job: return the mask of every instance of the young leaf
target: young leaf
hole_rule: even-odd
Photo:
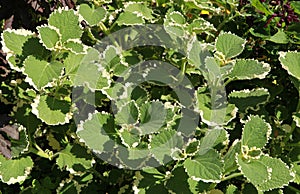
[[[58,29],[52,26],[41,26],[37,27],[37,28],[39,35],[39,37],[41,41],[46,48],[50,50],[55,50],[55,48],[60,40],[60,36],[59,31]]]
[[[241,141],[242,145],[248,146],[248,148],[252,148],[254,147],[259,148],[263,148],[266,144],[267,143],[271,133],[271,128],[270,124],[266,123],[263,119],[258,116],[250,116],[243,129],[243,132]]]
[[[300,80],[300,67],[299,69],[300,63],[300,52],[288,51],[290,52],[279,52],[279,61],[280,61],[282,66],[289,74],[293,76],[299,80]]]
[[[184,161],[184,167],[188,175],[193,179],[198,181],[201,180],[205,182],[214,182],[216,183],[220,182],[223,170],[223,163],[220,157],[219,153],[214,150],[210,150],[205,153],[206,154],[200,155],[199,154],[192,158],[189,158]]]
[[[85,172],[87,170],[91,168],[94,162],[91,155],[87,153],[87,150],[83,147],[77,144],[72,145],[68,144],[66,148],[63,150],[59,152],[59,156],[56,160],[56,164],[58,165],[60,169],[62,169],[66,168],[70,173],[75,174],[81,174]]]
[[[239,111],[244,113],[245,112],[249,109],[256,110],[258,110],[259,106],[259,105],[264,104],[269,100],[270,95],[267,89],[261,88],[255,88],[257,89],[249,90],[247,89],[239,91],[234,91],[229,94],[228,99],[229,102],[236,105],[237,108],[238,106]]]
[[[3,182],[10,185],[11,184],[19,183],[23,181],[27,178],[30,173],[31,169],[33,168],[33,164],[34,164],[32,160],[29,156],[16,159],[9,160],[4,157],[5,156],[0,155],[0,178],[2,181]]]
[[[222,53],[223,53],[224,56],[226,60],[229,59],[233,58],[241,54],[244,49],[246,41],[236,35],[229,33],[223,33],[219,35],[216,40],[216,50]]]
[[[69,121],[72,117],[72,115],[70,111],[71,106],[69,102],[62,100],[57,99],[53,97],[45,95],[41,95],[43,96],[37,96],[34,101],[32,105],[32,113],[33,113],[40,119],[44,122],[49,125],[55,125],[62,124],[70,122]]]
[[[55,10],[49,17],[49,21],[48,19],[49,25],[50,25],[57,28],[59,31],[60,36],[61,34],[61,40],[63,43],[69,40],[70,39],[79,39],[81,36],[83,31],[80,29],[79,22],[79,16],[75,14],[74,10],[58,9],[59,10]]]
[[[28,76],[24,79],[37,90],[39,90],[44,87],[46,86],[55,79],[58,79],[61,74],[63,66],[60,62],[56,61],[49,63],[46,61],[39,60],[32,56],[28,56],[24,62],[24,74]]]
[[[255,60],[251,59],[237,59],[233,67],[231,72],[229,73],[228,77],[232,79],[239,80],[247,80],[257,78],[261,79],[265,78],[271,69],[269,64]]]
[[[87,4],[81,4],[78,9],[79,11],[79,13],[90,26],[94,26],[98,24],[99,22],[104,21],[104,20],[106,17],[106,11],[103,7],[99,7],[95,9],[94,7],[91,7]]]

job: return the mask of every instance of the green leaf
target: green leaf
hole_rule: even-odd
[[[2,48],[3,52],[7,54],[6,58],[11,68],[17,71],[21,71],[21,65],[18,63],[21,63],[24,58],[23,54],[25,47],[24,47],[26,42],[27,44],[29,40],[33,38],[33,32],[22,29],[15,30],[7,29],[1,35],[2,42],[1,40]]]
[[[184,161],[184,167],[188,175],[193,179],[198,181],[201,180],[205,182],[213,182],[217,183],[220,182],[223,170],[223,163],[220,157],[219,153],[214,150],[210,150],[205,153],[206,154],[200,155],[196,155],[193,159],[189,158]]]
[[[72,52],[77,54],[82,53],[86,54],[87,47],[84,45],[83,44],[79,39],[73,39],[71,40],[67,40],[69,41],[65,42],[63,46],[68,50],[70,50]]]
[[[229,77],[236,80],[245,80],[257,78],[261,79],[265,78],[271,69],[269,64],[255,60],[249,59],[237,59],[231,71],[228,76]]]
[[[237,110],[237,108],[232,104],[223,105],[219,107],[217,107],[213,109],[211,103],[212,105],[211,99],[208,94],[203,93],[202,94],[200,89],[199,88],[197,94],[198,110],[199,108],[201,118],[204,123],[208,125],[213,126],[217,124],[220,125],[224,125],[228,124],[231,120],[235,118]]]
[[[289,38],[286,33],[280,30],[277,33],[270,37],[265,40],[268,40],[275,43],[280,44],[287,44],[289,42]]]
[[[250,1],[252,6],[253,6],[260,11],[267,15],[267,16],[272,14],[272,12],[265,6],[264,5],[264,4],[259,1],[261,0],[252,0]]]
[[[184,152],[185,150],[185,154],[187,154],[189,156],[193,156],[197,153],[199,152],[200,145],[200,141],[195,139],[190,140],[188,143],[187,142]]]
[[[162,127],[165,122],[167,111],[162,103],[158,101],[154,101],[152,102],[148,102],[144,104],[140,107],[140,120],[141,118],[140,127],[142,134],[149,134],[157,131]]]
[[[270,138],[271,130],[272,130],[270,125],[257,115],[255,116],[250,116],[243,129],[242,138],[241,140],[242,146],[245,145],[249,147],[247,148],[252,148],[254,147],[259,148],[263,148],[266,144],[267,143],[269,138]]]
[[[41,95],[43,96],[37,96],[34,101],[32,105],[32,113],[33,113],[40,119],[44,122],[49,125],[55,125],[68,123],[71,118],[72,118],[72,112],[71,114],[70,109],[71,107],[70,102],[62,100],[57,99],[53,97],[45,95]]]
[[[37,27],[37,28],[39,35],[39,37],[45,47],[50,50],[55,50],[55,48],[60,40],[60,36],[59,31],[58,29],[52,26],[41,26]]]
[[[241,54],[244,49],[246,41],[236,35],[229,33],[222,33],[217,37],[216,44],[216,50],[222,53],[223,53],[224,56],[226,60],[229,59],[233,58]]]
[[[206,133],[204,137],[201,140],[199,152],[199,154],[203,154],[215,147],[217,145],[221,143],[222,144],[228,144],[229,140],[229,136],[225,129],[221,129],[215,128],[217,129],[212,129],[207,132]]]
[[[247,89],[239,91],[235,91],[231,92],[228,96],[229,99],[228,100],[229,102],[236,105],[237,108],[238,106],[239,111],[245,113],[248,109],[257,110],[259,109],[259,105],[265,104],[269,99],[270,95],[267,89],[261,88],[255,88],[257,89],[249,90]]]
[[[24,62],[24,74],[28,76],[24,79],[37,90],[39,90],[46,86],[51,82],[56,79],[58,79],[61,74],[63,66],[60,62],[56,61],[49,63],[46,61],[42,61],[32,56],[28,56]]]
[[[18,123],[25,127],[28,133],[28,134],[32,134],[36,132],[36,131],[39,127],[39,126],[42,122],[30,111],[32,110],[30,105],[29,104],[25,104],[21,107],[20,108],[19,106],[14,115],[14,119],[15,117],[17,122]]]
[[[181,166],[176,168],[171,172],[171,176],[166,182],[166,187],[174,193],[181,193],[188,194],[192,194],[192,193],[189,188],[188,178],[189,178],[183,167],[184,166]],[[181,184],[178,184],[179,183]]]
[[[111,117],[109,114],[103,113],[94,113],[94,114],[90,116],[90,118],[83,123],[81,123],[78,127],[77,132],[76,132],[80,139],[80,141],[85,142],[85,143],[89,148],[100,152],[104,150],[104,144],[110,140],[110,138],[106,131],[112,125]]]
[[[65,149],[59,152],[59,155],[57,159],[56,158],[56,163],[62,171],[65,167],[67,169],[66,170],[73,174],[81,174],[85,172],[87,170],[91,168],[94,162],[91,155],[87,153],[87,150],[83,147],[77,144],[72,145],[68,144]]]
[[[297,127],[300,127],[300,113],[297,113],[293,115],[293,119]]]
[[[300,165],[297,165],[295,164],[292,169],[295,173],[295,179],[292,181],[298,184],[300,184]]]
[[[292,75],[293,76],[299,80],[300,80],[300,52],[288,51],[290,52],[279,52],[279,60],[281,63],[282,67],[286,70],[287,70],[288,74]]]
[[[18,157],[23,153],[28,150],[29,145],[28,136],[26,132],[26,129],[22,126],[17,126],[17,130],[19,134],[19,138],[17,139],[12,139],[11,142],[11,153],[13,158]]]
[[[78,9],[79,11],[79,13],[89,25],[93,26],[98,24],[100,22],[105,20],[107,11],[103,7],[99,7],[95,9],[94,7],[91,7],[87,4],[81,4]]]
[[[79,64],[75,62],[76,63],[72,63],[76,59],[68,59],[67,68],[67,70],[71,70],[75,74],[71,73],[71,79],[74,83],[75,86],[83,86],[87,87],[91,90],[93,91],[97,90],[101,90],[109,87],[111,82],[109,73],[108,73],[100,63],[100,54],[97,50],[93,48],[89,48],[84,56],[75,56],[77,57],[79,61],[80,59]],[[76,74],[75,72],[76,69]]]
[[[295,13],[300,14],[300,2],[296,1],[291,1],[291,6],[294,10]]]
[[[249,160],[242,158],[242,155],[237,155],[236,160],[239,167],[239,169],[243,174],[252,184],[257,185],[263,183],[261,182],[265,182],[270,179],[272,169],[270,168],[266,165],[260,160],[256,159],[249,159]]]
[[[184,17],[180,12],[176,11],[171,11],[173,12],[169,12],[166,16],[166,17],[168,24],[170,23],[174,24],[183,25],[187,22],[186,21]]]
[[[70,76],[72,82],[74,82],[74,79],[76,76],[77,71],[79,66],[85,55],[83,54],[77,54],[70,52],[67,57],[64,61],[65,70],[65,74],[68,76]]]
[[[5,156],[0,155],[0,178],[2,181],[3,182],[10,185],[11,184],[20,183],[22,182],[27,178],[30,173],[31,169],[33,168],[33,164],[34,164],[32,160],[29,156],[16,159],[9,160],[4,157]]]
[[[190,32],[190,33],[194,32],[198,34],[205,33],[212,35],[210,34],[213,34],[209,32],[213,32],[217,31],[213,24],[212,24],[208,21],[202,18],[198,18],[194,20],[189,24],[188,29]]]
[[[131,101],[125,104],[121,107],[120,107],[118,111],[115,115],[115,119],[116,123],[120,125],[133,124],[137,123],[139,116],[139,110],[135,102],[133,101]]]
[[[1,35],[2,43],[1,41],[3,52],[4,52],[10,55],[21,55],[23,50],[23,46],[25,42],[29,40],[35,34],[32,32],[27,30],[21,29],[13,30],[15,29],[6,29]]]
[[[153,10],[149,8],[145,2],[130,2],[126,3],[124,7],[125,7],[124,12],[134,13],[135,14],[142,17],[143,19],[150,20],[154,19],[154,17],[152,15]]]
[[[79,39],[81,36],[83,31],[80,29],[79,22],[79,16],[75,14],[74,10],[61,9],[57,9],[59,10],[55,10],[49,17],[49,21],[48,19],[49,25],[50,25],[57,28],[59,31],[60,36],[61,34],[61,40],[63,43],[69,40],[70,39]]]
[[[208,56],[212,56],[211,55],[206,48],[205,45],[202,44],[198,41],[196,36],[194,36],[190,42],[189,42],[187,50],[187,55],[189,60],[192,65],[199,69],[204,68],[200,66],[204,66],[205,62],[205,58]]]
[[[239,140],[235,140],[232,144],[227,153],[225,154],[224,159],[224,169],[225,169],[224,173],[226,173],[226,174],[234,171],[238,169],[238,167],[235,159],[236,155],[236,154],[241,152],[241,142]]]
[[[122,143],[124,145],[129,148],[133,148],[137,146],[139,143],[141,139],[140,135],[141,131],[140,133],[141,130],[135,127],[131,127],[132,126],[128,127],[123,127],[119,132]]]
[[[162,164],[163,164],[170,161],[171,159],[172,150],[182,147],[183,143],[183,138],[174,130],[165,129],[160,132],[160,133],[152,135],[150,145],[150,151],[158,161]]]
[[[126,25],[124,26],[139,25],[144,24],[144,22],[145,22],[143,18],[138,16],[137,14],[129,12],[124,12],[120,14],[116,22],[119,26]]]
[[[238,191],[238,189],[235,185],[231,184],[227,187],[226,192],[226,194],[236,194],[234,193]]]
[[[283,188],[283,186],[287,186],[291,180],[292,181],[294,178],[294,174],[290,171],[288,166],[280,159],[276,158],[272,158],[268,156],[262,155],[259,160],[265,165],[269,167],[268,168],[272,169],[270,179],[265,182],[259,182],[256,187],[258,188],[256,189],[263,191],[268,191],[277,188]]]

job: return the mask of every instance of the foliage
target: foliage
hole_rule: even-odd
[[[0,100],[10,118],[0,126],[0,191],[4,193],[18,192],[23,193],[80,193],[238,193],[299,193],[300,161],[299,151],[300,115],[299,93],[300,89],[300,42],[299,21],[300,7],[297,1],[267,1],[251,0],[249,4],[238,0],[196,1],[187,0],[181,1],[86,1],[82,0],[66,7],[60,6],[32,29],[4,27],[1,37],[2,50],[6,56],[2,70],[6,70],[1,81]]]

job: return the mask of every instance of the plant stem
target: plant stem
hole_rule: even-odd
[[[291,190],[296,192],[294,193],[300,193],[300,190],[294,187],[289,185],[288,188]]]
[[[30,148],[29,149],[30,152],[35,154],[41,157],[49,159],[49,155],[42,150],[40,150],[36,149],[32,147]]]
[[[234,173],[223,178],[222,179],[221,181],[225,181],[236,177],[241,176],[244,174],[240,172],[238,173]]]
[[[104,34],[107,35],[108,35],[108,30],[105,25],[101,22],[100,21],[98,25],[101,30],[101,32],[102,30]]]

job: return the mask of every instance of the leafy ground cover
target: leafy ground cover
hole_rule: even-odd
[[[300,24],[299,20],[300,6],[299,1],[275,0],[229,0],[137,1],[48,1],[25,1],[17,6],[13,1],[1,3],[1,40],[0,139],[0,193],[207,193],[299,193],[300,175],[300,105],[299,101],[300,79]]]

